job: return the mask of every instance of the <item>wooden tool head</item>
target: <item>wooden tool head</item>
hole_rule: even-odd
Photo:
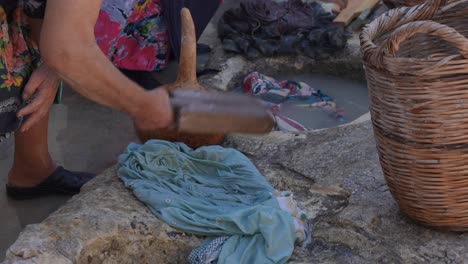
[[[161,87],[169,90],[180,89],[190,89],[202,91],[206,91],[206,89],[198,83],[196,75],[196,36],[194,23],[190,12],[187,8],[183,8],[181,12],[182,35],[181,42],[181,48],[178,75],[176,81]],[[210,145],[219,145],[224,139],[225,135],[221,134],[200,134],[184,133],[177,130],[170,129],[166,129],[148,132],[146,131],[140,131],[137,129],[136,131],[139,138],[142,142],[152,139],[157,139],[175,142],[182,142],[193,148]]]

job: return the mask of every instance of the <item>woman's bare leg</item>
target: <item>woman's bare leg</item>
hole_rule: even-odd
[[[9,174],[9,184],[13,186],[22,187],[32,187],[39,184],[52,174],[56,167],[49,154],[47,132],[48,134],[48,115],[26,132],[22,133],[18,131],[15,134],[15,145],[14,162]]]

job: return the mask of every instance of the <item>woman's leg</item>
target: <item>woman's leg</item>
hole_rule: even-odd
[[[25,133],[17,132],[15,134],[15,145],[14,162],[9,174],[9,184],[13,186],[22,187],[32,187],[39,184],[52,174],[56,167],[49,154],[47,132],[48,134],[48,115]]]
[[[39,122],[34,125],[31,129],[24,133],[17,131],[15,137],[15,149],[13,166],[10,171],[9,176],[9,181],[6,187],[8,195],[14,199],[30,199],[53,194],[72,195],[79,193],[83,185],[96,176],[90,173],[69,171],[61,167],[56,167],[49,154],[47,137],[48,127],[48,115]]]

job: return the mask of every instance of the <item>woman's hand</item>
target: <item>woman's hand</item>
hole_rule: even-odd
[[[58,77],[46,64],[42,64],[39,68],[34,71],[24,89],[22,96],[24,101],[29,100],[34,94],[35,97],[32,102],[18,112],[18,117],[22,117],[30,115],[23,124],[20,129],[21,133],[27,131],[39,121],[47,115],[56,95],[60,79]]]
[[[157,88],[151,91],[147,91],[147,103],[138,107],[138,111],[132,116],[134,121],[135,126],[138,131],[145,132],[150,132],[158,129],[171,128],[173,121],[173,111],[170,102],[168,93],[166,89],[162,88]]]

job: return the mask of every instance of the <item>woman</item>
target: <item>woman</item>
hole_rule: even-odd
[[[93,176],[87,173],[73,172],[55,166],[49,154],[47,140],[48,111],[56,96],[59,79],[65,80],[75,91],[98,103],[125,112],[131,116],[138,128],[151,130],[167,127],[173,119],[167,92],[161,88],[148,92],[122,74],[106,57],[95,42],[94,29],[101,5],[100,0],[48,0],[46,7],[42,0],[24,0],[23,8],[14,0],[0,0],[0,136],[0,140],[13,132],[15,136],[15,147],[14,162],[8,176],[7,193],[13,198],[20,199],[31,198],[50,193],[73,194],[78,192],[83,184],[90,180]]]

